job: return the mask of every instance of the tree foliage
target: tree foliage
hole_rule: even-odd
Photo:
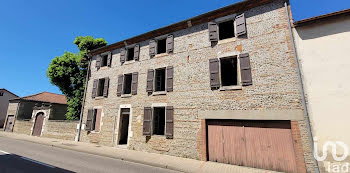
[[[66,97],[68,106],[67,111],[66,118],[70,120],[78,119],[80,114],[83,95],[84,94],[85,80],[87,72],[88,62],[86,61],[82,61],[82,58],[86,57],[89,50],[92,50],[107,45],[107,43],[104,39],[100,38],[95,39],[90,36],[80,36],[76,37],[73,43],[78,46],[79,52],[77,53],[65,52],[63,55],[56,57],[52,60],[47,70],[47,75],[51,83],[59,88]]]

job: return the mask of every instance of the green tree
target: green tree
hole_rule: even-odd
[[[86,59],[88,51],[107,45],[107,43],[104,39],[100,38],[95,39],[90,36],[80,36],[76,37],[73,43],[78,46],[79,52],[77,53],[66,52],[61,56],[55,57],[51,62],[47,70],[47,75],[53,85],[56,85],[62,92],[66,96],[68,105],[66,117],[69,120],[74,120],[78,119],[81,111],[81,106],[84,92],[86,73],[87,75],[88,61],[83,61]]]

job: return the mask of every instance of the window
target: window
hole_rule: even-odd
[[[126,74],[124,75],[123,94],[131,94],[132,80],[132,74],[130,73],[131,74]]]
[[[221,82],[222,86],[234,86],[239,84],[238,73],[238,62],[237,57],[230,57],[228,58],[221,58],[220,61],[221,78]]]
[[[162,39],[159,39],[157,42],[157,54],[166,53],[166,38]]]
[[[134,47],[130,48],[128,48],[127,51],[127,57],[126,61],[129,61],[134,60]]]
[[[98,110],[96,109],[92,110],[94,111],[93,114],[92,127],[92,129],[90,130],[94,131],[98,128],[96,128],[96,123]]]
[[[108,57],[108,53],[107,55],[103,55],[101,61],[101,67],[107,66]]]
[[[222,22],[218,24],[219,28],[219,40],[221,40],[235,37],[234,28],[234,22],[233,20],[229,20],[229,21]]]
[[[4,94],[4,92],[0,92],[0,96],[3,96]]]
[[[156,135],[164,135],[165,133],[165,107],[154,107],[153,122],[153,134]]]
[[[99,79],[98,82],[98,87],[97,96],[103,96],[104,86],[105,82],[105,78],[101,78],[103,79]]]
[[[165,91],[165,83],[166,73],[166,69],[164,68],[160,68],[162,69],[156,69],[155,72],[155,91]]]

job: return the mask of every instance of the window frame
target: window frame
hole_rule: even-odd
[[[236,27],[236,22],[235,17],[236,19],[237,14],[232,14],[230,15],[219,18],[218,18],[213,21],[217,24],[218,40],[219,43],[225,41],[229,40],[229,41],[233,39],[235,40],[237,38]],[[234,32],[234,37],[224,39],[220,40],[220,33],[219,24],[224,22],[231,21],[229,20],[233,20]]]
[[[155,55],[155,56],[159,55],[158,56],[164,55],[168,55],[166,48],[166,43],[167,45],[166,41],[168,36],[169,35],[171,34],[167,34],[165,35],[159,36],[153,39],[156,41],[157,47]],[[158,53],[159,44],[158,46],[159,43],[157,42],[160,40],[165,40],[165,52],[163,53]]]
[[[153,80],[154,78],[153,85],[153,93],[158,94],[163,94],[167,92],[167,69],[166,71],[167,67],[161,67],[159,68],[154,69],[154,73]],[[164,87],[165,87],[164,91],[156,91],[156,71],[159,70],[162,69],[166,72],[163,73],[165,73],[165,77],[164,84],[165,82]]]
[[[167,112],[166,110],[167,104],[154,104],[156,105],[152,105],[152,120],[151,135],[152,136],[166,137],[166,115],[167,117],[166,112]],[[164,133],[163,135],[155,134],[154,133],[154,116],[155,118],[154,113],[155,113],[154,108],[164,108]]]
[[[101,56],[101,62],[99,63],[101,63],[100,67],[102,68],[103,67],[107,67],[108,65],[108,53],[104,54],[99,55]]]
[[[132,82],[133,78],[132,74],[134,73],[125,73],[127,74],[123,74],[123,78],[122,91],[122,96],[129,96],[130,95],[131,97],[132,93]],[[131,93],[125,94],[125,88],[126,78],[125,77],[126,75],[130,75],[131,77],[130,92]]]
[[[219,90],[227,90],[238,89],[242,89],[242,85],[240,64],[240,60],[239,55],[230,55],[228,56],[218,57],[219,61],[219,78],[220,86]],[[237,58],[237,85],[223,86],[222,79],[221,61],[223,59],[228,59],[230,58]]]
[[[102,107],[98,106],[99,107],[95,107],[94,106],[93,111],[92,128],[90,132],[93,133],[99,133],[101,132],[102,122],[102,118],[104,114],[103,115],[103,111]],[[97,120],[97,116],[98,110],[101,110],[101,115],[99,119],[100,120]],[[96,122],[99,121],[100,125],[98,130],[96,130]]]
[[[96,97],[103,97],[103,93],[104,89],[105,85],[104,87],[105,82],[105,78],[102,78],[98,79],[98,84],[96,90],[97,90],[96,93]],[[102,88],[101,89],[101,85],[100,85],[102,80],[103,80]],[[100,90],[102,91],[101,94],[102,93],[100,96]]]

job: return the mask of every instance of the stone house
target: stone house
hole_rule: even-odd
[[[9,100],[15,98],[19,97],[18,96],[7,90],[3,88],[0,88],[0,128],[3,128],[5,121],[7,113],[8,106],[9,104]]]
[[[48,137],[61,139],[74,140],[76,133],[77,121],[67,121],[65,116],[67,109],[66,97],[63,95],[52,93],[46,92],[42,92],[37,94],[18,98],[12,99],[11,98],[7,113],[7,120],[6,124],[5,131],[25,134],[29,135],[38,136]]]
[[[288,24],[290,12],[288,2],[281,0],[247,0],[125,40],[91,51],[88,81],[84,101],[80,141],[141,151],[151,152],[207,161],[212,161],[265,169],[290,172],[315,172],[317,166],[313,159],[307,122],[304,116],[296,66]]]
[[[346,148],[350,149],[349,123],[350,119],[349,114],[348,103],[350,99],[350,80],[349,82],[350,74],[349,45],[350,35],[350,9],[345,10],[297,21],[294,24],[293,32],[295,40],[297,53],[301,69],[306,96],[306,101],[313,134],[318,150],[318,156],[325,159],[320,159],[319,166],[322,170],[329,172],[336,172],[337,168],[350,163],[350,157],[346,157]],[[336,146],[335,158],[329,146],[327,152],[328,157],[323,153],[323,146],[329,144],[339,142]],[[339,145],[342,143],[346,145]]]

